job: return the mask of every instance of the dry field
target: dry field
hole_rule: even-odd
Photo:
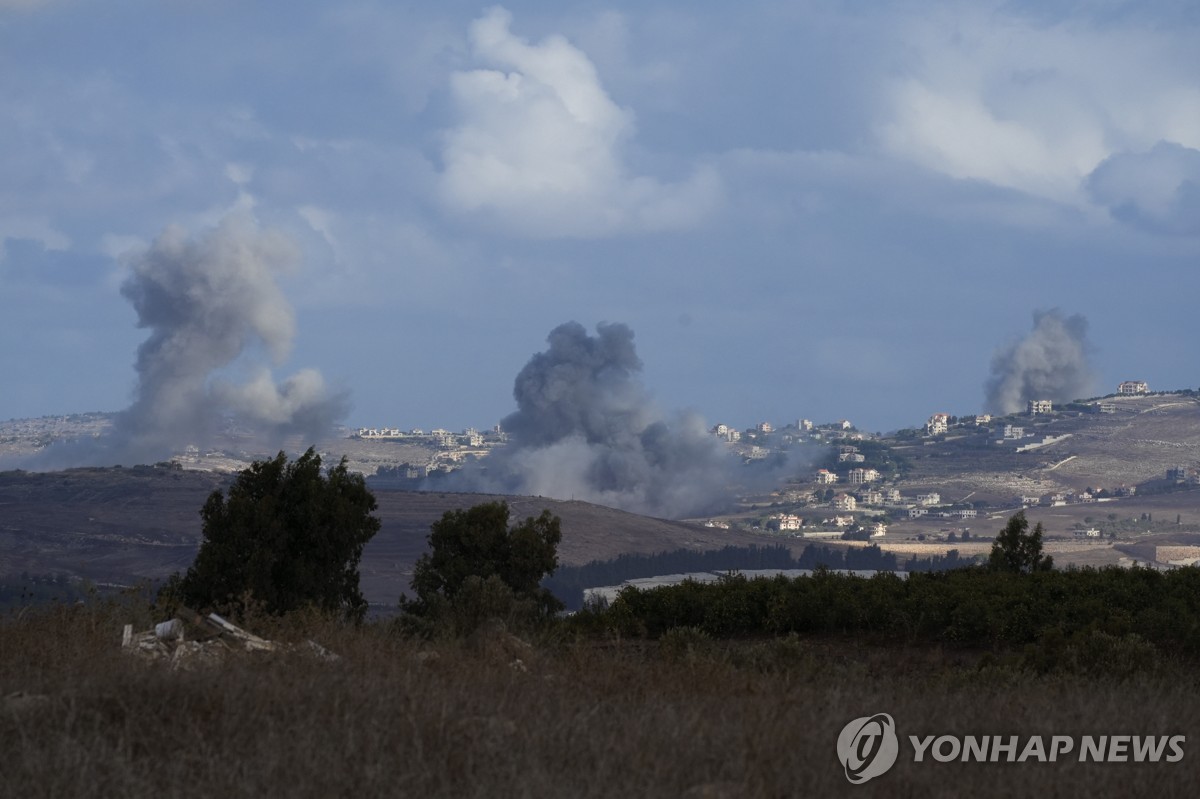
[[[0,621],[0,778],[5,795],[27,797],[290,796],[561,797],[1022,796],[1194,796],[1200,740],[1200,699],[1194,674],[1159,675],[1121,684],[1080,678],[1037,678],[994,667],[981,668],[976,654],[875,646],[844,640],[718,643],[671,651],[645,642],[545,640],[529,648],[451,641],[427,645],[400,637],[383,624],[353,630],[310,618],[258,623],[252,630],[279,640],[317,639],[344,657],[337,664],[294,656],[233,656],[218,666],[181,672],[133,661],[119,651],[120,627],[131,613],[62,608]],[[914,763],[906,735],[946,734],[1187,735],[1181,763]],[[838,733],[849,720],[879,712],[891,713],[902,739],[900,759],[890,772],[861,787],[848,784],[834,750]]]

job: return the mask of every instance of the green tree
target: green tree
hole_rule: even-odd
[[[1016,573],[1027,573],[1050,570],[1053,566],[1052,557],[1042,554],[1042,543],[1043,529],[1040,521],[1031,533],[1023,510],[1010,518],[1006,526],[996,537],[989,557],[988,566],[991,570]]]
[[[428,537],[429,551],[417,561],[411,585],[418,597],[417,602],[406,604],[406,609],[420,614],[447,600],[452,603],[460,593],[484,581],[498,579],[509,589],[516,600],[532,600],[544,615],[562,609],[562,604],[546,589],[540,587],[541,579],[557,569],[557,546],[561,540],[561,521],[545,509],[537,519],[531,517],[509,529],[509,507],[504,501],[477,505],[466,510],[447,511],[432,527]]]
[[[175,576],[165,590],[169,597],[196,607],[224,607],[240,613],[248,596],[270,613],[281,614],[306,605],[360,619],[367,606],[360,592],[358,567],[364,545],[380,530],[380,521],[371,514],[378,507],[362,476],[348,471],[345,458],[323,475],[320,455],[312,447],[292,463],[282,451],[273,460],[257,461],[240,473],[226,496],[219,490],[213,492],[202,507],[203,541],[193,564],[182,578]]]

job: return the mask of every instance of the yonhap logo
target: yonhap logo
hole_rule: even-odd
[[[1152,763],[1175,764],[1184,761],[1187,736],[1182,734],[1166,735],[1111,734],[1091,735],[988,735],[925,734],[907,736],[913,762],[920,768],[954,762],[987,764],[991,763],[1048,764],[1074,760],[1080,763]],[[843,727],[837,739],[837,752],[849,783],[859,785],[885,774],[894,766],[899,756],[900,744],[894,719],[886,712],[854,719]]]
[[[879,713],[872,716],[854,719],[843,728],[837,739],[837,751],[849,783],[861,784],[885,773],[895,764],[899,749],[894,720],[887,713]]]

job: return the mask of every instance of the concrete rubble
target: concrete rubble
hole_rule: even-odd
[[[279,643],[259,637],[237,626],[215,613],[203,616],[188,608],[181,606],[176,617],[156,625],[151,629],[135,633],[132,624],[125,624],[121,650],[148,663],[166,663],[173,669],[187,669],[220,665],[231,652],[305,653],[324,660],[337,661],[341,657],[308,639],[302,644]]]

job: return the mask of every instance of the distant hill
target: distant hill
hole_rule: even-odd
[[[924,491],[939,492],[943,502],[980,503],[976,529],[992,535],[1016,506],[1016,497],[1138,486],[1137,496],[1109,503],[1030,509],[1030,519],[1045,523],[1048,534],[1069,537],[1081,526],[1116,526],[1123,520],[1147,520],[1131,525],[1141,532],[1165,532],[1164,525],[1175,523],[1180,534],[1200,529],[1200,487],[1182,487],[1164,479],[1169,467],[1200,468],[1200,398],[1190,393],[1104,398],[1102,403],[1076,403],[1042,416],[1017,415],[992,422],[990,428],[954,427],[943,437],[900,436],[867,443],[904,466],[898,486],[906,497]],[[101,582],[128,583],[140,578],[161,578],[192,563],[200,538],[200,509],[208,494],[233,480],[229,473],[144,466],[82,469],[46,473],[0,472],[0,575],[60,573]],[[539,514],[544,507],[564,519],[560,561],[571,566],[628,553],[655,553],[685,548],[699,550],[776,541],[801,550],[805,541],[650,518],[583,502],[511,497],[515,518]],[[423,551],[430,524],[447,511],[503,497],[444,493],[416,493],[374,487],[384,528],[364,552],[363,590],[372,602],[392,604],[408,583],[413,564]],[[69,434],[107,421],[101,414],[9,422],[0,426],[0,450]],[[410,455],[402,446],[342,440],[324,442],[321,448],[349,458],[366,473]],[[909,521],[898,513],[883,546],[912,547],[910,537],[937,531],[940,520]],[[1105,542],[1096,542],[1096,553],[1056,557],[1062,563],[1109,563],[1122,554]],[[1024,439],[996,444],[997,432],[1006,422],[1026,428]],[[755,518],[786,499],[784,491],[762,497],[746,518]],[[241,466],[240,455],[209,459],[226,468]]]
[[[232,475],[158,467],[94,468],[44,473],[0,472],[0,575],[61,573],[98,582],[127,584],[143,578],[160,578],[190,566],[199,545],[201,530],[200,509],[211,491],[229,485]],[[763,542],[765,537],[642,516],[583,502],[539,498],[443,493],[420,493],[374,488],[383,529],[365,549],[361,570],[363,592],[372,603],[394,604],[410,580],[412,565],[424,550],[429,528],[445,511],[500,499],[509,501],[514,520],[548,509],[563,520],[563,537],[559,552],[563,565],[577,565],[627,552],[650,554],[682,548],[705,550]]]
[[[1026,428],[1026,437],[1017,441],[995,444],[996,435],[969,428],[952,428],[946,436],[896,441],[893,449],[907,460],[906,487],[940,490],[945,500],[967,497],[1003,503],[1018,495],[1036,495],[1093,488],[1111,490],[1123,486],[1134,486],[1165,477],[1168,467],[1200,465],[1200,399],[1186,394],[1167,394],[1136,397],[1114,397],[1101,400],[1109,412],[1102,413],[1087,404],[1077,403],[1047,415],[1033,416],[1022,414],[991,422],[993,432],[1006,422]]]

